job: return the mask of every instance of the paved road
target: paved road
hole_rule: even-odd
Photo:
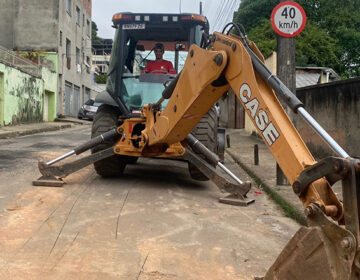
[[[256,187],[251,190],[250,197],[257,199],[254,205],[244,208],[221,204],[216,201],[221,195],[215,185],[209,182],[197,182],[190,179],[185,162],[165,160],[141,159],[138,164],[127,166],[123,177],[115,179],[104,179],[99,177],[90,166],[65,178],[67,184],[62,188],[31,187],[31,180],[38,177],[36,163],[38,157],[55,157],[73,148],[75,144],[88,139],[90,126],[80,126],[73,129],[0,141],[0,279],[129,279],[133,280],[228,279],[250,279],[254,276],[262,276],[299,226],[291,220],[283,216],[281,212],[265,194],[255,194]],[[244,180],[249,179],[227,156],[225,164]]]

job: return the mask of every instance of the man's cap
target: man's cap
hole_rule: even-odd
[[[161,43],[156,43],[154,47],[154,51],[156,49],[161,49],[159,50],[164,51],[164,45]]]

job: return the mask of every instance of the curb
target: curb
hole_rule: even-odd
[[[0,133],[0,139],[4,139],[15,138],[19,136],[23,136],[28,135],[45,132],[55,131],[68,128],[70,128],[73,126],[70,124],[62,124],[58,126],[49,126],[41,128],[34,129],[30,129],[26,130],[27,129],[17,131],[1,132]]]
[[[74,118],[74,119],[58,118],[57,117],[54,121],[54,122],[73,123],[83,125],[89,125],[93,122],[90,121],[78,120]]]
[[[234,154],[226,148],[226,151],[231,158],[253,179],[256,183],[262,187],[265,192],[269,195],[271,199],[281,207],[284,212],[286,216],[293,219],[302,225],[307,225],[307,223],[305,215],[293,206],[292,203],[283,197],[277,192],[272,189],[269,185],[265,183],[263,179],[254,172],[245,164]]]

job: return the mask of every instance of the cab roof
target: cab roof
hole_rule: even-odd
[[[112,19],[114,25],[117,25],[125,23],[137,23],[160,24],[181,24],[204,25],[208,24],[207,17],[198,14],[184,13],[179,14],[161,13],[162,14],[156,13],[137,13],[125,12],[115,13]]]
[[[181,42],[189,40],[189,36],[192,28],[199,26],[205,30],[208,29],[208,22],[206,17],[200,15],[187,13],[177,14],[165,14],[143,13],[131,13],[128,12],[124,13],[118,13],[113,16],[114,27],[122,29],[127,31],[131,37],[138,41],[140,40],[145,41],[152,41],[171,42],[176,41]]]

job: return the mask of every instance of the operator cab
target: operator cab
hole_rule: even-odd
[[[171,73],[145,73],[144,69],[148,61],[156,60],[153,49],[156,43],[161,43],[164,47],[164,59],[172,62],[176,73],[180,72],[185,62],[190,45],[195,44],[200,46],[208,32],[208,23],[206,18],[200,15],[188,14],[148,14],[118,13],[113,16],[113,27],[117,29],[116,32],[110,62],[106,90],[117,103],[123,116],[136,114],[140,114],[143,105],[151,103],[156,103],[162,96],[162,92],[164,89],[164,84],[175,78],[177,74]],[[166,106],[166,101],[161,105]]]

